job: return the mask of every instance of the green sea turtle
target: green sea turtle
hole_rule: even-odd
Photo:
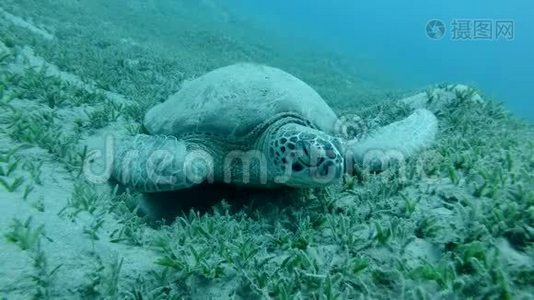
[[[297,78],[279,69],[257,64],[241,63],[217,69],[186,83],[180,90],[166,101],[155,106],[145,114],[144,126],[148,134],[141,134],[116,140],[111,176],[123,185],[144,192],[153,192],[185,189],[204,182],[210,182],[270,188],[283,186],[300,187],[319,187],[333,183],[356,164],[372,163],[376,159],[408,157],[431,144],[437,131],[437,120],[430,111],[419,109],[405,119],[381,128],[361,141],[343,135],[347,128],[315,90]]]

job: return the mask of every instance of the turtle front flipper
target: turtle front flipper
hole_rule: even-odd
[[[346,146],[346,157],[352,160],[352,164],[368,168],[372,171],[384,171],[392,160],[402,162],[406,159],[413,156],[420,151],[432,145],[435,140],[438,129],[438,121],[434,114],[428,110],[424,109],[417,109],[408,117],[402,120],[388,125],[379,129],[368,137],[360,141],[349,141]]]
[[[127,187],[143,192],[157,192],[184,189],[200,183],[208,179],[212,173],[212,158],[203,151],[188,151],[186,143],[171,136],[153,136],[140,134],[132,137],[123,138],[115,144],[111,176],[121,184]]]

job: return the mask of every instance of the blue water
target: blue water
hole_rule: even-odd
[[[386,68],[395,81],[405,87],[416,87],[445,82],[470,84],[482,89],[485,95],[502,102],[517,115],[534,121],[534,98],[532,94],[534,79],[534,2],[523,0],[509,2],[492,0],[454,1],[367,1],[345,0],[330,1],[310,0],[276,0],[264,1],[228,0],[237,12],[288,36],[310,40],[340,52],[356,61],[367,60]],[[452,22],[456,19],[476,20],[487,19],[492,21],[494,34],[491,40],[454,40]],[[445,24],[446,32],[441,40],[433,40],[426,35],[425,26],[431,19],[441,19]],[[500,20],[513,20],[514,40],[495,39],[496,23]]]

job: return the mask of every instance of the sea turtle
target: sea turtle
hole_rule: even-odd
[[[321,187],[335,182],[354,165],[374,160],[378,152],[380,157],[408,157],[431,144],[437,131],[437,120],[429,110],[419,109],[405,119],[381,128],[363,140],[351,139],[341,135],[344,131],[337,116],[316,91],[299,79],[279,69],[257,64],[241,63],[217,69],[184,84],[180,90],[166,101],[151,108],[145,115],[144,126],[147,133],[116,140],[111,174],[120,184],[144,192],[153,192],[185,189],[204,182],[210,182],[270,188],[283,186],[298,187]]]

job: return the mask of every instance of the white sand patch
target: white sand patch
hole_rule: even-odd
[[[12,192],[0,185],[0,206],[2,210],[0,221],[0,296],[9,295],[9,299],[27,299],[35,295],[37,284],[31,276],[38,275],[41,270],[36,269],[35,260],[38,253],[42,253],[46,260],[46,272],[51,272],[57,267],[57,271],[51,275],[49,288],[52,298],[61,297],[71,297],[85,293],[84,289],[91,288],[100,280],[105,284],[110,281],[104,276],[112,276],[113,271],[111,267],[114,262],[122,261],[120,272],[120,283],[129,282],[159,269],[155,262],[158,256],[150,249],[113,242],[112,233],[123,229],[118,216],[108,210],[112,196],[111,187],[107,184],[91,186],[89,192],[98,194],[102,199],[95,213],[84,211],[71,215],[64,213],[75,193],[75,185],[79,180],[54,155],[43,149],[31,145],[15,152],[12,161],[31,162],[39,165],[40,182],[35,181],[29,171],[19,166],[8,176],[2,176],[9,184],[17,178],[24,178],[24,183]],[[12,65],[1,67],[23,75],[27,68],[46,68],[47,74],[83,88],[94,90],[94,86],[83,81],[76,75],[62,71],[34,53],[31,48],[25,47]],[[62,123],[61,132],[67,134],[74,133],[74,119],[86,117],[84,110],[91,107],[68,107],[54,109],[35,101],[15,98],[8,105],[16,111],[38,113],[54,113],[56,122]],[[23,223],[31,219],[30,228],[36,230],[42,225],[43,233],[38,235],[39,245],[25,250],[5,236],[11,232],[15,222]],[[102,147],[103,131],[115,131],[121,125],[111,124],[108,129],[82,132],[77,145],[82,148],[86,146],[90,149]],[[9,124],[0,122],[0,142],[2,151],[14,149],[22,145],[9,137]],[[130,102],[125,98],[112,92],[105,92],[106,96],[118,102]],[[0,118],[9,117],[14,111],[0,106]],[[95,229],[96,239],[88,232],[94,227],[96,221],[103,224]],[[25,196],[26,188],[31,188],[30,192]],[[9,163],[2,163],[3,168]],[[1,51],[4,44],[0,44]]]
[[[6,233],[15,218],[23,222],[31,217],[31,223],[34,228],[44,224],[44,234],[41,238],[41,248],[45,254],[47,260],[49,271],[56,267],[60,266],[54,278],[54,284],[51,290],[65,290],[76,291],[85,284],[89,284],[89,273],[97,267],[97,258],[101,260],[107,265],[111,263],[118,257],[125,260],[122,267],[123,276],[128,277],[147,272],[154,268],[155,254],[148,250],[141,248],[129,251],[127,246],[110,242],[109,234],[120,226],[110,213],[104,219],[104,224],[99,232],[99,240],[91,240],[85,230],[90,227],[94,217],[82,211],[74,220],[64,216],[60,213],[67,205],[73,191],[73,178],[65,169],[44,151],[35,148],[26,150],[19,153],[27,159],[42,159],[44,163],[41,169],[43,181],[42,185],[34,185],[34,190],[26,200],[22,200],[22,191],[10,193],[0,189],[0,201],[3,216],[0,220],[0,226],[2,235]],[[32,286],[29,276],[36,273],[31,259],[35,254],[30,250],[22,250],[12,243],[7,243],[3,236],[0,240],[0,263],[3,267],[0,272],[0,291],[14,296],[18,295],[22,296],[26,295],[28,286]],[[42,211],[37,210],[33,204],[38,201],[42,201]]]
[[[150,250],[112,242],[111,233],[122,227],[113,213],[103,213],[100,220],[104,223],[97,231],[98,239],[94,241],[86,231],[92,226],[99,216],[83,211],[71,217],[61,212],[69,205],[69,200],[73,197],[75,176],[66,170],[64,166],[45,150],[35,147],[16,151],[17,160],[22,161],[42,162],[40,169],[41,184],[32,183],[30,174],[21,168],[6,178],[9,182],[18,177],[24,178],[25,182],[21,187],[11,193],[0,187],[0,205],[2,209],[2,218],[0,218],[0,266],[0,294],[6,294],[15,298],[26,298],[33,293],[36,285],[29,276],[37,274],[34,262],[37,250],[33,249],[23,250],[4,236],[11,231],[12,224],[17,220],[23,223],[31,217],[31,227],[35,229],[42,225],[44,230],[40,240],[40,249],[45,255],[47,262],[47,272],[59,267],[52,280],[53,284],[50,289],[53,293],[76,294],[85,286],[91,286],[91,272],[97,272],[102,264],[107,267],[117,260],[123,260],[120,277],[133,279],[155,269],[156,254]],[[102,196],[105,206],[111,194],[110,186],[104,184],[96,187],[94,192]],[[0,141],[4,149],[14,149],[20,145],[12,140],[4,134],[0,134]],[[38,110],[38,105],[24,100],[14,100],[16,106],[26,104],[34,110]],[[87,142],[90,148],[100,140],[93,136]],[[31,186],[32,190],[25,200],[23,195],[25,186]]]
[[[36,34],[47,40],[51,40],[55,38],[54,35],[44,30],[39,28],[31,23],[0,8],[0,16],[4,17],[4,18],[12,23],[17,26],[27,29]]]
[[[438,262],[441,254],[439,249],[431,243],[423,239],[415,238],[405,247],[404,252],[403,258],[409,267],[414,268],[422,261],[432,264]]]

